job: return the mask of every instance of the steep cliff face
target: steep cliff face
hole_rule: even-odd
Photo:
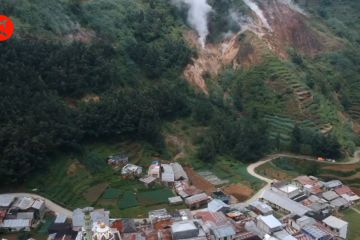
[[[310,26],[311,16],[307,15],[304,11],[290,1],[282,0],[256,1],[252,0],[243,0],[250,10],[246,26],[242,26],[241,31],[226,37],[220,42],[214,43],[207,43],[204,48],[198,43],[196,33],[190,32],[184,34],[185,38],[192,47],[197,48],[198,54],[186,68],[184,72],[184,76],[191,85],[195,86],[207,94],[208,91],[204,76],[208,75],[213,76],[218,75],[220,71],[226,67],[232,67],[233,69],[244,68],[248,68],[253,65],[260,63],[265,52],[269,51],[283,59],[288,58],[288,51],[290,47],[302,53],[313,56],[329,48],[330,45],[335,43],[329,43],[327,36],[321,34]],[[243,22],[238,24],[245,24]]]

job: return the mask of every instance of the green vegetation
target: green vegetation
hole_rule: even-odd
[[[103,199],[120,199],[118,198],[122,195],[122,191],[118,189],[112,188],[108,188],[104,193],[102,196]]]
[[[121,209],[125,209],[134,207],[138,206],[138,202],[136,198],[134,193],[130,192],[125,192],[121,198],[119,202],[119,208]]]
[[[168,198],[173,196],[173,194],[171,190],[167,189],[158,189],[160,190],[147,191],[143,192],[139,192],[137,195],[137,197],[140,203],[145,206],[159,204],[168,202]]]
[[[359,240],[360,238],[360,231],[358,223],[360,222],[360,214],[351,209],[348,209],[344,211],[344,219],[349,222],[349,227],[348,232],[349,234],[348,239],[353,240]]]

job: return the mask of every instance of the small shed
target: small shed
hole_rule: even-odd
[[[128,156],[124,154],[119,154],[115,155],[112,155],[107,158],[107,163],[112,166],[115,167],[124,166],[129,163]]]
[[[230,208],[230,206],[222,201],[218,199],[215,199],[211,200],[208,204],[208,211],[211,212],[225,212],[229,210]]]
[[[153,186],[155,183],[157,179],[152,176],[146,176],[144,177],[139,179],[140,182],[144,183],[145,187],[149,188]]]
[[[142,167],[132,164],[127,164],[122,168],[121,173],[124,177],[139,177],[142,173]]]
[[[174,183],[174,175],[173,168],[168,164],[162,164],[161,167],[162,172],[161,173],[161,180],[164,184],[168,186],[172,186]]]
[[[176,197],[172,197],[168,198],[170,204],[173,205],[178,205],[183,203],[183,199],[179,196],[174,196]]]
[[[196,208],[200,208],[203,205],[207,204],[209,200],[210,199],[208,195],[204,193],[200,193],[192,196],[185,199],[185,203],[188,207],[192,209]]]

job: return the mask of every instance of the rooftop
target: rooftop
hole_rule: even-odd
[[[178,163],[176,162],[169,164],[171,165],[173,169],[174,175],[175,180],[187,180],[188,178],[188,177],[182,166]]]
[[[34,203],[35,202],[33,198],[28,197],[25,197],[21,198],[17,204],[17,207],[23,210],[29,209]]]
[[[269,205],[258,200],[255,201],[250,204],[250,206],[257,209],[262,213],[268,213],[273,211],[273,210]]]
[[[149,184],[157,180],[156,179],[156,178],[152,176],[146,176],[144,177],[139,179],[139,181],[145,183],[145,184]]]
[[[174,176],[173,167],[172,169],[171,165],[167,164],[162,164],[161,166],[163,171],[161,177],[163,182],[174,182]]]
[[[336,188],[342,186],[342,182],[338,180],[334,180],[330,181],[326,182],[325,181],[324,186],[329,189],[334,188]]]
[[[321,239],[327,236],[329,236],[329,234],[327,234],[327,233],[316,226],[314,225],[309,225],[304,227],[303,226],[303,231],[311,236],[316,239]]]
[[[349,204],[349,203],[350,202],[345,199],[341,197],[340,197],[338,198],[337,198],[331,201],[330,204],[332,206],[336,208],[338,208],[346,206]]]
[[[263,221],[268,227],[272,229],[282,227],[282,223],[276,218],[272,215],[267,215],[269,216],[259,216],[258,219],[259,220]]]
[[[299,189],[298,187],[293,184],[288,184],[279,188],[282,192],[287,193],[291,193]]]
[[[229,208],[230,206],[222,201],[218,199],[214,199],[208,203],[208,210],[211,212],[215,212],[219,211],[224,208]]]
[[[325,223],[327,226],[337,229],[339,229],[348,225],[348,222],[344,221],[343,220],[333,216],[330,216],[328,217],[321,222]]]
[[[234,227],[230,224],[224,224],[226,225],[216,226],[212,226],[211,229],[217,240],[218,239],[219,239],[235,235],[236,233]]]
[[[199,193],[201,194],[197,194],[192,196],[185,199],[185,203],[188,204],[192,204],[208,200],[209,199],[208,195],[204,193]]]
[[[29,219],[7,219],[5,220],[4,220],[3,224],[0,224],[0,227],[7,228],[23,228],[30,227],[31,225],[31,220]]]
[[[271,203],[281,207],[281,208],[285,209],[290,212],[297,215],[302,216],[311,211],[311,209],[301,204],[290,199],[275,192],[271,190],[267,190],[263,192],[262,197],[262,198]]]
[[[12,204],[15,199],[15,197],[10,195],[0,195],[0,207],[8,207]]]
[[[329,201],[333,200],[339,197],[338,193],[337,195],[336,192],[332,191],[328,191],[323,193],[322,194],[323,198]]]
[[[171,225],[172,232],[181,232],[191,230],[196,230],[198,229],[194,223],[193,221],[183,221],[179,222],[176,222]]]

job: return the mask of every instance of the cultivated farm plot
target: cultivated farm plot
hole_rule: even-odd
[[[83,195],[86,200],[91,203],[92,203],[96,202],[99,198],[104,192],[108,186],[108,183],[102,183],[95,185],[86,190]]]
[[[224,185],[230,182],[228,181],[230,180],[223,180],[218,177],[213,173],[210,171],[202,171],[198,172],[198,174],[207,180],[207,181],[216,186]]]
[[[122,209],[130,208],[138,206],[138,202],[134,193],[129,192],[125,192],[121,199],[120,198],[119,204],[119,208]]]
[[[168,202],[168,198],[174,196],[171,190],[167,189],[158,189],[160,190],[148,191],[144,192],[140,192],[137,194],[137,198],[140,204],[144,206],[154,205],[157,204],[166,203]]]
[[[121,190],[114,188],[110,188],[106,189],[106,190],[102,196],[102,199],[119,199],[120,195],[121,197],[122,192]]]

